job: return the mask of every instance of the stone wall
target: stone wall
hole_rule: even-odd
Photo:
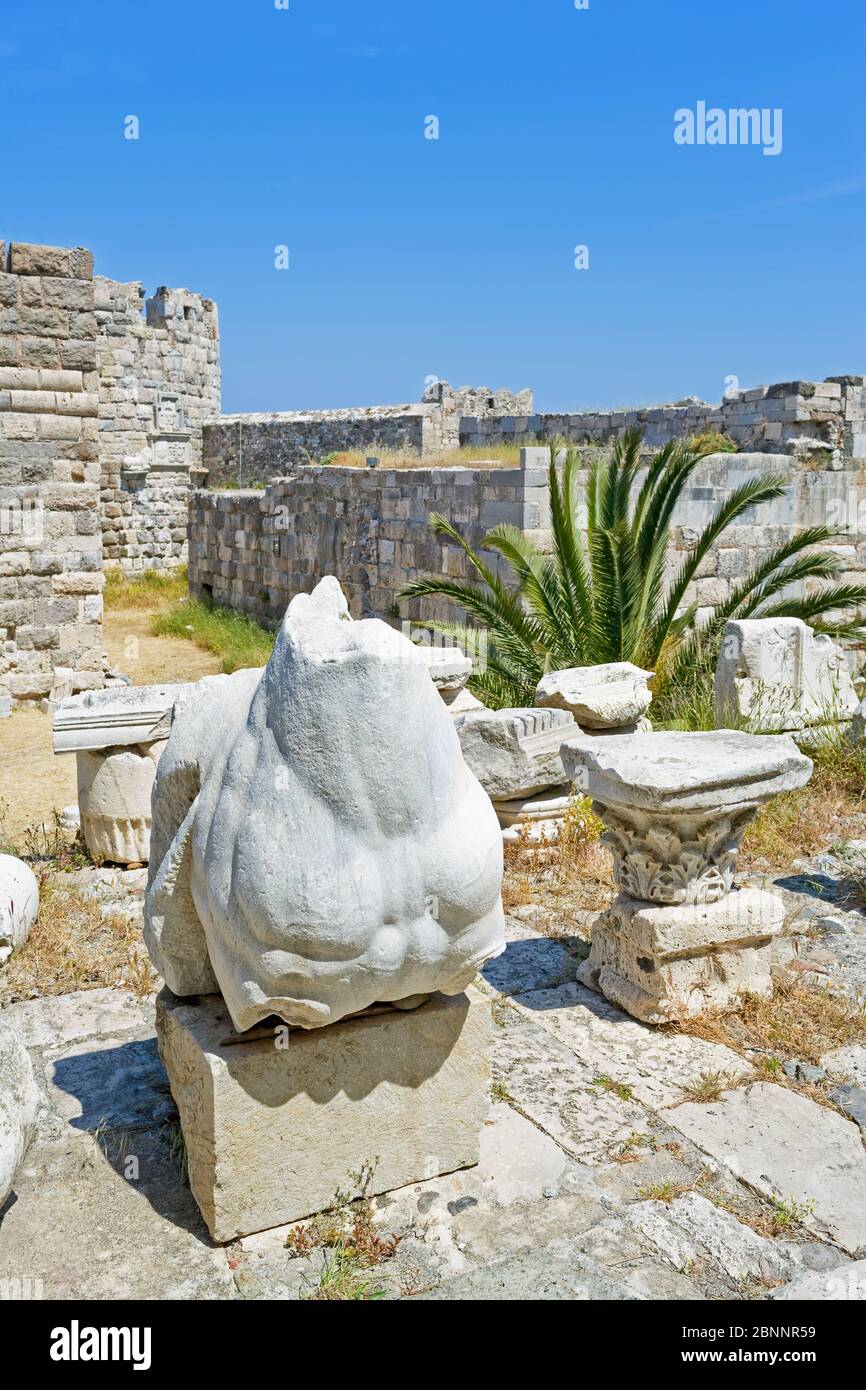
[[[99,509],[100,475],[98,428],[99,393],[92,257],[86,250],[20,244],[0,242],[0,637],[0,711],[19,700],[55,696],[103,684],[101,627],[103,575]]]
[[[727,434],[742,451],[799,454],[827,467],[842,467],[844,459],[866,459],[866,378],[860,376],[834,377],[822,382],[795,381],[733,392],[717,406],[693,398],[673,404],[623,411],[529,414],[482,418],[466,414],[460,423],[460,443],[477,447],[510,442],[532,443],[561,438],[578,443],[609,443],[630,426],[641,427],[647,447],[657,448],[669,441],[712,430]]]
[[[420,402],[398,405],[331,410],[223,415],[205,425],[202,462],[207,469],[209,487],[259,485],[303,464],[320,464],[330,453],[354,451],[374,455],[382,451],[402,451],[420,456],[432,456],[460,446],[461,421],[470,409],[484,422],[532,410],[532,393],[528,389],[518,393],[484,387],[453,388],[446,382],[437,380],[428,386]]]
[[[160,288],[146,302],[139,282],[123,284],[96,276],[94,290],[99,380],[99,416],[104,557],[107,566],[118,565],[126,572],[169,568],[185,560],[187,508],[190,479],[202,465],[202,422],[220,411],[220,374],[217,311],[213,301],[183,289]]]
[[[492,525],[507,521],[528,533],[544,548],[549,542],[548,449],[528,448],[521,469],[474,468],[391,470],[306,467],[260,491],[193,492],[190,499],[190,586],[193,596],[207,596],[269,622],[278,621],[294,592],[309,591],[324,574],[335,573],[346,589],[354,615],[393,618],[397,591],[412,578],[437,571],[460,578],[471,577],[463,552],[450,542],[437,540],[428,527],[429,512],[442,512],[474,546]],[[698,533],[732,491],[757,474],[772,471],[783,475],[788,485],[784,497],[760,508],[727,532],[705,558],[685,600],[707,608],[727,598],[733,584],[779,544],[807,525],[828,524],[844,533],[833,548],[844,560],[847,579],[866,584],[866,474],[854,464],[842,470],[805,466],[802,459],[753,453],[712,455],[698,467],[674,515],[668,570],[673,571],[695,543]],[[417,620],[459,616],[435,599],[402,606],[402,616]]]
[[[526,530],[540,526],[545,491],[543,470],[451,469],[376,470],[307,466],[261,490],[198,491],[190,495],[190,591],[272,623],[280,620],[293,593],[310,590],[325,573],[338,575],[354,616],[392,617],[397,591],[412,577],[438,571],[461,578],[467,577],[468,565],[459,546],[436,539],[429,527],[429,514],[437,510],[453,521],[472,544],[478,545],[488,529],[505,521]],[[447,607],[438,600],[423,600],[412,616],[447,617]]]

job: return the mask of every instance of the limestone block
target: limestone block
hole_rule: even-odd
[[[504,800],[494,800],[493,804],[503,832],[503,843],[516,842],[525,839],[542,843],[555,843],[560,837],[566,813],[573,802],[573,795],[569,785],[565,784],[557,788],[551,788],[542,796]]]
[[[140,745],[167,739],[170,731],[172,712],[177,701],[190,690],[189,682],[163,685],[139,686],[91,691],[62,701],[54,713],[52,724],[54,752],[106,750],[124,745]]]
[[[628,662],[616,662],[596,666],[568,668],[547,674],[539,682],[535,696],[535,705],[568,710],[580,726],[588,730],[603,730],[638,724],[646,713],[653,697],[646,682],[654,675]]]
[[[154,786],[152,850],[144,932],[154,962],[176,995],[221,991],[239,1030],[275,1013],[293,1025],[317,1029],[377,1002],[434,992],[460,994],[486,960],[504,950],[501,834],[490,802],[462,759],[454,723],[434,687],[425,661],[408,639],[380,620],[352,620],[336,579],[329,578],[291,601],[267,667],[203,680],[175,708],[174,724]]]
[[[480,1133],[489,1108],[490,1003],[475,991],[449,998],[436,994],[414,1010],[387,1008],[316,1030],[257,1029],[253,1040],[238,1038],[223,1000],[214,994],[186,1004],[164,989],[157,1002],[157,1028],[160,1051],[179,1112],[186,1145],[190,1186],[214,1240],[226,1241],[303,1217],[327,1207],[338,1190],[371,1195],[472,1165],[478,1162]],[[372,1167],[370,1183],[363,1188],[356,1177]]]
[[[140,746],[114,747],[99,752],[79,751],[77,757],[78,797],[82,831],[90,854],[115,863],[148,863],[150,854],[151,798],[158,760],[167,742],[164,740]]]
[[[565,778],[559,749],[566,738],[580,732],[571,714],[564,710],[528,708],[473,711],[457,719],[456,726],[464,759],[490,797],[496,801],[531,796],[562,784]]]
[[[38,913],[39,903],[39,889],[37,880],[31,868],[21,860],[11,855],[0,854],[0,966],[8,959],[14,949],[21,946],[27,940]]]
[[[603,838],[613,852],[615,876],[622,890],[633,898],[653,903],[714,902],[730,890],[741,837],[762,803],[782,792],[806,785],[813,767],[788,734],[758,736],[731,730],[687,733],[669,731],[617,736],[583,737],[562,745],[564,769],[578,789],[590,795],[606,827]]]
[[[472,671],[472,659],[464,654],[460,648],[428,646],[419,643],[417,648],[428,665],[431,678],[445,703],[450,706],[465,686]]]
[[[0,1209],[12,1189],[18,1169],[34,1135],[41,1099],[29,1055],[17,1034],[6,1024],[0,1021]]]
[[[734,1008],[744,992],[767,995],[771,992],[771,945],[784,924],[784,903],[772,893],[744,888],[710,904],[649,906],[622,893],[593,925],[591,955],[580,965],[577,978],[641,1021],[658,1024],[699,1014],[711,1008]]]
[[[715,674],[715,695],[717,719],[720,724],[747,721],[757,729],[791,731],[850,719],[859,703],[844,656],[828,634],[817,634],[799,618],[770,618],[727,622]]]

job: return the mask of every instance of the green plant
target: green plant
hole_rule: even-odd
[[[155,635],[171,635],[189,639],[202,648],[221,656],[221,670],[226,674],[242,668],[263,666],[268,661],[276,636],[247,615],[197,600],[184,600],[167,612],[159,613],[153,619],[152,627]]]
[[[481,547],[504,558],[516,581],[510,588],[449,521],[437,513],[429,518],[434,532],[459,547],[479,579],[469,581],[442,575],[423,577],[402,588],[399,599],[445,598],[487,633],[486,666],[472,677],[472,690],[492,706],[532,704],[537,683],[548,670],[626,660],[662,671],[662,680],[694,688],[694,667],[711,672],[725,622],[732,617],[800,616],[818,630],[839,636],[862,632],[862,619],[843,615],[866,602],[866,585],[827,584],[800,598],[789,596],[790,587],[807,580],[835,579],[842,567],[840,557],[814,548],[835,537],[828,526],[808,527],[753,568],[700,631],[695,626],[696,605],[686,605],[685,596],[705,556],[721,535],[748,510],[785,494],[784,477],[761,473],[730,492],[668,582],[665,576],[673,511],[703,453],[681,442],[671,442],[654,455],[641,478],[641,431],[630,428],[616,441],[610,458],[591,463],[586,484],[586,530],[580,525],[578,480],[580,460],[577,450],[568,450],[561,471],[552,449],[549,470],[552,551],[544,553],[516,526],[498,525],[485,536]],[[465,623],[441,622],[432,624],[474,651],[478,632]]]

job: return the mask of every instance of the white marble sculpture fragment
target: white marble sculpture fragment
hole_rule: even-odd
[[[559,751],[563,741],[581,732],[567,711],[529,707],[471,712],[457,719],[456,725],[464,758],[493,801],[530,797],[567,781]]]
[[[715,673],[716,716],[720,725],[746,722],[757,731],[794,731],[846,721],[857,711],[858,701],[844,655],[829,635],[817,633],[799,618],[766,618],[727,622]]]
[[[535,695],[535,705],[568,710],[582,729],[589,731],[605,731],[638,725],[648,710],[652,697],[647,683],[653,674],[629,662],[614,662],[594,666],[567,668],[546,674],[538,684]]]
[[[486,960],[505,949],[501,900],[502,843],[491,802],[461,757],[455,726],[429,677],[427,664],[409,640],[380,620],[352,620],[338,582],[329,577],[290,603],[267,668],[205,679],[178,706],[154,787],[151,855],[144,930],[153,961],[177,996],[221,991],[236,1028],[244,1031],[272,1014],[307,1029],[327,1025],[379,1001],[408,1006],[433,991],[460,994]]]
[[[17,1172],[35,1132],[41,1099],[30,1057],[17,1033],[8,1025],[0,1021],[0,1209],[12,1189]]]
[[[25,943],[36,920],[39,907],[39,889],[37,880],[31,868],[15,856],[0,854],[0,966],[10,957],[13,950]]]

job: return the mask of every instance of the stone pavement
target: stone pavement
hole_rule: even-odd
[[[722,1045],[641,1025],[574,981],[576,965],[588,948],[576,938],[553,940],[512,917],[507,952],[486,967],[481,987],[494,996],[493,1098],[477,1167],[394,1191],[373,1201],[374,1220],[382,1235],[400,1235],[395,1256],[366,1273],[369,1290],[387,1298],[472,1299],[730,1299],[866,1297],[866,1161],[859,1125],[799,1093],[761,1078],[748,1061]],[[220,1247],[211,1243],[185,1181],[180,1130],[155,1041],[152,997],[141,1001],[123,990],[99,989],[12,1005],[3,1012],[30,1049],[47,1100],[40,1133],[0,1219],[0,1279],[41,1280],[45,1298],[303,1298],[314,1292],[327,1257],[320,1249],[298,1257],[285,1248],[286,1226]],[[788,905],[810,921],[811,933],[791,938],[787,955],[829,987],[859,993],[866,979],[866,917],[843,904],[844,857],[825,856],[782,883]],[[861,1096],[866,1079],[866,1048],[850,1046],[823,1059],[821,1070]],[[102,873],[100,895],[139,902],[140,884]],[[721,1096],[705,1103],[689,1098],[685,1088],[707,1074],[722,1078]],[[779,1211],[794,1215],[781,1236],[766,1235]]]

